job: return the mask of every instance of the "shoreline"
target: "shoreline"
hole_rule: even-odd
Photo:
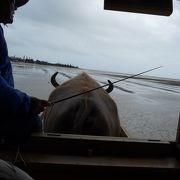
[[[24,64],[37,65],[44,66],[61,67],[73,69],[86,70],[95,72],[99,74],[113,77],[118,78],[126,78],[132,76],[132,74],[127,75],[127,73],[117,73],[116,75],[116,72],[109,72],[105,73],[104,71],[99,70],[83,69],[77,67],[61,66],[49,64],[41,64],[28,62],[16,61],[10,61],[13,63]],[[139,75],[141,76],[134,77],[129,79],[135,79],[146,80],[146,81],[158,83],[167,85],[178,86],[179,88],[180,84],[180,80],[176,79],[167,78],[159,77],[155,77],[143,75]]]

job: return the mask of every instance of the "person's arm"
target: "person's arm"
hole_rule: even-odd
[[[5,111],[5,113],[10,113],[12,115],[16,116],[17,112],[22,113],[24,116],[28,114],[29,113],[30,103],[30,97],[24,93],[18,90],[13,88],[14,87],[9,86],[2,76],[0,76],[0,104],[1,110]]]

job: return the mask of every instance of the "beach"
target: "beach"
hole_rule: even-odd
[[[128,132],[131,138],[143,139],[158,140],[164,140],[175,141],[180,109],[180,80],[169,79],[163,78],[153,77],[149,77],[147,75],[134,78],[130,79],[114,84],[114,90],[109,94],[113,98],[117,105],[121,124]],[[37,97],[43,99],[48,99],[49,95],[54,88],[50,83],[50,79],[51,75],[58,71],[59,73],[57,77],[58,83],[62,83],[70,78],[75,76],[83,71],[87,72],[91,76],[95,79],[102,85],[108,82],[106,80],[110,80],[113,82],[128,76],[125,74],[93,70],[82,69],[72,68],[65,68],[52,66],[32,64],[21,63],[13,63],[13,71],[15,82],[15,87],[27,93],[28,95]]]

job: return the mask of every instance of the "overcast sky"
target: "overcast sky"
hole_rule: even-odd
[[[158,66],[165,66],[162,68],[147,74],[157,76],[175,78],[180,79],[180,1],[174,1],[174,7],[172,15],[168,17],[112,11],[103,10],[104,0],[31,0],[28,4],[17,10],[15,16],[13,24],[4,28],[10,56],[14,55],[20,57],[26,56],[32,58],[47,61],[53,63],[57,63],[70,64],[84,68],[111,71],[123,73],[136,73]]]

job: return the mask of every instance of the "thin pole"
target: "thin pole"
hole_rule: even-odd
[[[64,98],[63,98],[59,100],[52,102],[50,102],[50,106],[55,104],[59,102],[60,102],[73,98],[81,95],[84,94],[91,92],[104,87],[109,86],[109,84],[105,84],[105,85],[100,86],[89,90],[82,93],[80,93]],[[142,74],[144,74],[151,71],[161,68],[163,66],[158,66],[160,67],[153,68],[142,72],[131,76],[126,77],[122,79],[118,80],[114,82],[112,82],[112,84],[119,83],[117,82],[123,81],[127,79],[128,79],[138,76]]]

